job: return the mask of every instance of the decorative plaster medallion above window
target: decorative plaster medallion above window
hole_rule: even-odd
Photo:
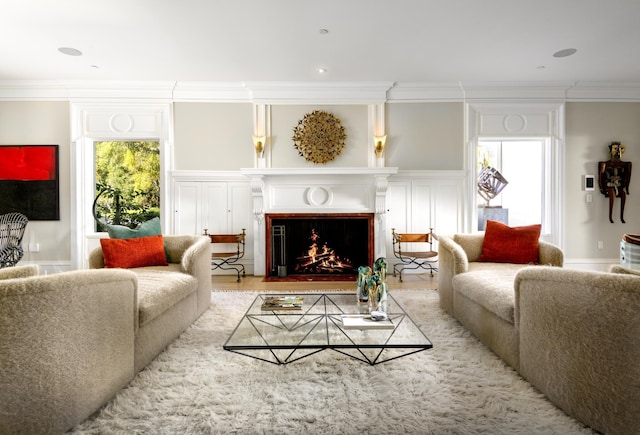
[[[109,121],[109,125],[112,131],[120,133],[131,132],[134,128],[134,117],[130,114],[116,114],[111,117]]]
[[[525,131],[527,127],[527,119],[524,115],[520,114],[509,114],[504,117],[504,127],[505,131],[512,133],[517,133]]]
[[[324,164],[335,159],[342,151],[345,145],[345,141],[347,136],[339,118],[328,112],[316,110],[311,113],[305,114],[304,116],[293,129],[294,133],[292,138],[294,145],[300,156],[304,157],[307,161]]]

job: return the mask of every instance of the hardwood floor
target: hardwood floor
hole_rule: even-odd
[[[236,281],[237,275],[212,275],[212,290],[283,291],[289,292],[298,290],[339,289],[353,289],[355,292],[355,280],[351,281],[297,281],[293,282],[289,281],[281,282],[265,281],[264,277],[260,276],[247,276],[241,279],[240,283]],[[436,289],[438,285],[438,281],[437,272],[432,278],[429,273],[417,274],[403,273],[403,283],[396,277],[388,275],[387,280],[387,284],[390,291],[402,289]]]

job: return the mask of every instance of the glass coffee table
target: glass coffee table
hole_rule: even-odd
[[[390,324],[365,321],[365,326],[343,324],[343,315],[369,317],[367,307],[357,304],[355,293],[322,294],[318,293],[290,294],[276,294],[270,293],[258,295],[224,345],[225,350],[237,353],[275,364],[288,364],[327,349],[330,349],[371,365],[375,365],[432,348],[432,344],[399,304],[389,295],[387,311]],[[275,296],[300,297],[304,299],[300,310],[264,310],[262,306],[265,298]]]

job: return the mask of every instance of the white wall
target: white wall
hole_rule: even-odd
[[[347,136],[345,147],[337,158],[325,165],[335,167],[367,167],[368,126],[367,105],[357,105],[308,106],[302,105],[277,105],[271,107],[271,123],[272,127],[271,146],[271,167],[278,168],[313,167],[318,165],[307,161],[299,155],[292,140],[293,130],[305,114],[318,110],[323,110],[333,114],[340,119],[342,125],[345,129]]]
[[[627,147],[622,159],[636,164],[640,163],[640,103],[584,103],[568,103],[566,107],[565,203],[564,207],[566,215],[565,226],[565,256],[578,262],[589,263],[589,260],[577,259],[614,259],[617,263],[619,256],[619,244],[623,233],[640,233],[640,168],[636,167],[632,173],[630,187],[630,193],[627,197],[625,212],[626,225],[619,221],[620,199],[616,197],[613,215],[614,223],[610,223],[608,217],[609,202],[597,189],[598,162],[610,159],[608,145],[614,141],[619,141]],[[587,192],[583,191],[582,182],[584,174],[596,175],[596,190],[592,192],[594,201],[588,204],[585,200]],[[598,249],[597,241],[603,241],[603,249]]]
[[[464,104],[460,102],[453,103],[398,103],[388,104],[386,109],[387,121],[387,133],[386,166],[398,167],[404,170],[458,170],[463,169],[464,142],[463,138],[464,112]]]
[[[179,170],[237,170],[242,167],[253,167],[253,138],[252,103],[193,103],[179,102],[174,104],[174,169]]]
[[[640,174],[637,167],[632,177],[625,215],[627,224],[618,222],[617,200],[614,225],[608,222],[608,202],[597,190],[593,192],[593,203],[586,203],[582,183],[583,174],[596,174],[598,161],[608,159],[607,145],[612,141],[620,141],[628,147],[622,159],[637,163],[640,156],[640,103],[612,102],[577,102],[566,104],[566,122],[564,208],[565,217],[564,228],[567,264],[604,269],[608,262],[617,262],[619,241],[623,233],[640,233]],[[28,224],[25,242],[40,243],[40,252],[25,254],[25,260],[50,265],[69,263],[70,257],[70,106],[68,101],[0,101],[0,144],[60,144],[60,187],[61,221],[38,221]],[[174,104],[175,170],[236,171],[243,167],[254,167],[254,157],[251,139],[253,132],[253,107],[252,103],[178,102]],[[463,103],[406,103],[394,102],[386,105],[386,131],[388,135],[386,166],[397,166],[401,170],[460,170],[463,166]],[[367,165],[369,122],[366,105],[293,105],[272,106],[271,120],[274,144],[273,165],[277,167],[314,167],[298,156],[291,141],[292,129],[304,114],[315,109],[329,110],[341,118],[349,136],[347,147],[339,160],[327,166],[363,167]],[[596,243],[602,239],[605,249],[598,249]]]
[[[70,120],[70,106],[68,102],[22,101],[24,102],[0,102],[0,145],[33,145],[38,144],[59,145],[59,159],[60,221],[30,221],[27,226],[23,242],[24,247],[31,243],[39,243],[40,252],[25,252],[22,262],[32,262],[45,263],[51,271],[67,268],[70,257]]]

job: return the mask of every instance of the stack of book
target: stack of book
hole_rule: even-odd
[[[303,303],[303,297],[297,296],[276,296],[272,297],[266,297],[262,305],[262,310],[301,310]]]

